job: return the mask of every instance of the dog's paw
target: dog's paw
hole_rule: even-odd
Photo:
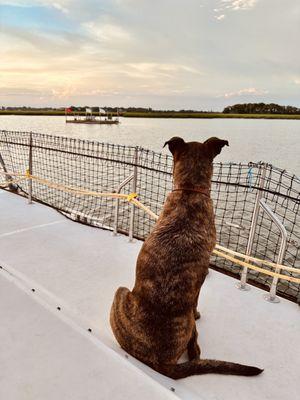
[[[201,318],[201,315],[199,311],[198,310],[194,310],[194,316],[195,320],[197,320]]]

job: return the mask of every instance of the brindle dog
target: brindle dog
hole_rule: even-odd
[[[228,142],[217,138],[210,138],[203,143],[193,142],[186,143],[182,138],[174,137],[167,142],[174,159],[174,189],[168,196],[159,218],[153,230],[144,243],[137,259],[135,287],[131,291],[124,287],[117,289],[111,310],[110,321],[115,337],[123,349],[133,356],[164,375],[176,379],[198,374],[212,373],[251,376],[260,374],[262,370],[255,367],[222,361],[200,359],[200,349],[197,342],[197,331],[195,321],[199,291],[208,272],[209,259],[216,242],[213,205],[209,195],[213,168],[213,159]],[[189,362],[177,364],[180,357],[187,350]]]

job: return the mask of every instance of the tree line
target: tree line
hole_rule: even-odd
[[[228,114],[283,114],[300,115],[300,108],[295,107],[291,106],[283,106],[273,103],[268,104],[262,103],[246,103],[242,104],[237,104],[224,108],[223,113]]]
[[[273,103],[268,104],[264,103],[244,103],[242,104],[236,104],[224,108],[223,112],[205,111],[199,111],[188,109],[183,109],[179,111],[171,110],[156,110],[149,107],[109,107],[105,106],[101,108],[103,111],[111,113],[118,113],[122,115],[126,113],[138,113],[151,114],[155,113],[164,115],[170,113],[178,115],[185,114],[193,115],[200,114],[214,114],[218,115],[227,114],[261,114],[294,115],[300,115],[300,108],[289,106],[283,106]],[[44,107],[12,106],[4,107],[6,106],[0,106],[0,111],[4,111],[41,112],[65,112],[65,107]],[[88,106],[72,106],[67,107],[67,109],[73,112],[85,113],[87,107],[93,112],[96,113],[100,112],[100,107]]]

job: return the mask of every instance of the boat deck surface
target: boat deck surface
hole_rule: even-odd
[[[243,377],[211,375],[195,376],[178,381],[164,377],[126,354],[116,343],[109,326],[109,311],[115,290],[120,286],[132,287],[134,282],[135,261],[142,242],[128,243],[128,238],[122,235],[114,237],[111,232],[82,225],[69,220],[50,208],[36,203],[29,206],[25,198],[0,190],[0,323],[0,397],[7,400],[58,399],[165,399],[169,398],[223,400],[241,399],[246,400],[285,400],[298,397],[300,389],[299,374],[300,367],[299,346],[300,329],[299,306],[284,299],[278,304],[267,303],[263,298],[263,291],[253,286],[249,292],[238,291],[235,287],[236,280],[211,270],[202,289],[199,307],[202,317],[197,323],[203,358],[214,358],[254,365],[266,369],[259,377]]]

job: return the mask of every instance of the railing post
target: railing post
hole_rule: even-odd
[[[246,251],[246,255],[251,255],[256,227],[259,213],[260,205],[260,201],[262,197],[262,190],[264,187],[266,172],[266,164],[262,163],[260,166],[259,175],[260,173],[259,185],[259,189],[257,193],[256,198],[251,224],[247,246]],[[250,290],[250,288],[247,284],[247,278],[248,268],[244,267],[241,275],[241,279],[237,286],[240,290]],[[248,262],[247,258],[245,258],[245,262]]]
[[[13,181],[13,179],[11,175],[7,173],[7,169],[5,163],[1,154],[0,152],[0,163],[2,167],[5,174],[5,181],[9,183],[8,188],[13,191],[15,191],[17,190],[16,186],[11,183],[8,182]]]
[[[28,168],[28,172],[31,176],[32,174],[32,137],[32,132],[30,132],[29,141],[29,155]],[[28,182],[28,204],[32,204],[32,179],[29,179]]]
[[[119,199],[117,198],[115,202],[116,202],[115,209],[114,218],[114,222],[113,235],[116,236],[117,236],[118,232],[118,224],[119,208]]]
[[[114,224],[113,235],[116,236],[118,232],[118,226],[119,208],[119,200],[120,199],[116,198],[114,217]],[[131,175],[121,182],[121,183],[115,192],[116,193],[120,193],[122,188],[134,178],[134,174],[131,174]]]
[[[282,265],[287,245],[287,231],[282,223],[276,215],[270,208],[266,203],[264,199],[260,199],[260,205],[273,221],[280,231],[281,235],[281,242],[278,256],[277,260],[277,264]],[[277,303],[281,301],[276,295],[277,285],[278,281],[278,277],[274,277],[271,285],[269,293],[264,295],[264,297],[268,302]],[[280,273],[281,269],[276,267],[275,273]]]
[[[139,148],[137,145],[135,148],[134,161],[133,180],[132,191],[135,192],[136,192],[137,188],[137,172],[138,154]],[[133,240],[134,226],[134,222],[135,208],[134,204],[131,204],[130,220],[129,231],[129,242],[132,242]]]

